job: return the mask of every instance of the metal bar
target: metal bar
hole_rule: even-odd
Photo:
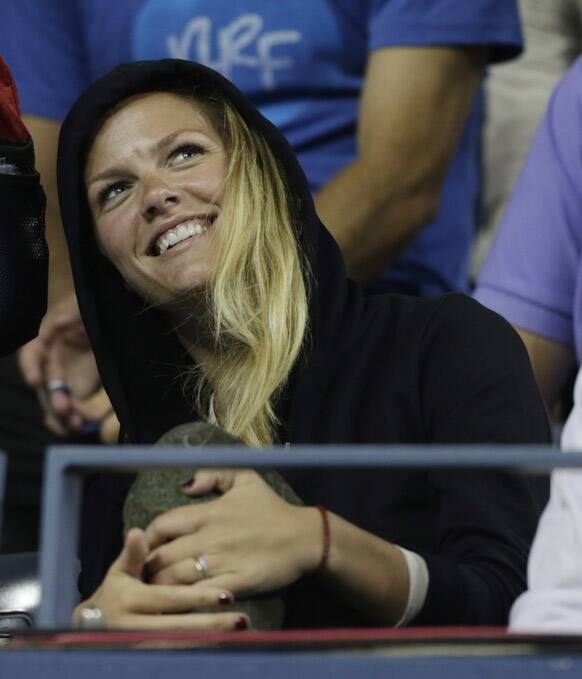
[[[2,452],[0,452],[0,535],[1,535],[3,516],[4,503],[5,491],[6,477],[7,461],[6,455]]]
[[[62,446],[48,450],[44,481],[41,554],[40,562],[42,597],[38,620],[40,628],[68,627],[71,612],[76,602],[76,571],[81,499],[82,475],[96,471],[134,471],[144,467],[185,466],[195,468],[205,466],[224,467],[273,467],[281,469],[290,467],[393,468],[500,468],[539,473],[560,467],[582,468],[582,453],[561,453],[551,446],[479,445],[468,446],[448,445],[413,446],[317,446],[311,445],[254,450],[245,447],[217,446],[202,448],[144,446],[88,447]]]
[[[68,467],[66,459],[58,455],[51,454],[45,464],[41,526],[40,572],[41,588],[41,600],[37,621],[39,627],[69,626],[71,613],[78,600],[77,584],[78,566],[77,560],[82,489],[83,476]]]
[[[49,456],[57,455],[67,467],[94,471],[121,468],[128,470],[135,470],[143,466],[226,466],[279,467],[331,467],[354,468],[379,467],[488,468],[523,469],[528,471],[545,471],[560,467],[577,468],[582,467],[582,453],[562,453],[550,446],[499,445],[493,446],[480,445],[378,446],[321,446],[307,445],[292,447],[275,447],[255,450],[242,447],[222,446],[186,449],[182,447],[133,446],[83,447],[64,446],[50,449]]]
[[[297,679],[352,679],[359,676],[369,679],[481,679],[488,676],[497,679],[578,679],[582,674],[582,660],[576,652],[562,652],[544,653],[529,645],[519,655],[503,655],[503,649],[496,648],[481,656],[470,650],[465,654],[451,655],[437,647],[428,651],[421,646],[404,651],[402,655],[392,655],[389,649],[375,649],[365,652],[339,649],[299,652],[282,649],[258,652],[241,652],[219,649],[214,651],[183,649],[178,652],[171,650],[137,650],[53,649],[2,650],[0,657],[0,674],[4,677],[42,677],[46,679],[101,679],[105,676],[121,679],[159,679],[167,677],[174,679],[191,679],[194,675],[209,679]]]

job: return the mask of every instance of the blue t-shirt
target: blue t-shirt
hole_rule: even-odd
[[[0,40],[2,54],[13,71],[20,90],[22,108],[25,112],[61,120],[74,100],[89,83],[122,61],[170,57],[198,60],[220,71],[245,92],[265,115],[278,125],[293,147],[315,192],[355,158],[358,103],[369,52],[390,46],[423,45],[490,45],[490,61],[506,59],[520,52],[521,38],[515,0],[287,0],[278,3],[271,0],[134,0],[3,0]],[[478,95],[447,176],[437,220],[428,226],[381,278],[380,288],[402,287],[428,294],[467,289],[468,255],[474,229],[479,180],[479,144],[482,105]]]

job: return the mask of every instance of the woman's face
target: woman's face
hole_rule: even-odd
[[[163,307],[182,293],[197,289],[207,281],[213,265],[213,234],[219,228],[227,160],[222,140],[199,105],[173,94],[158,92],[134,98],[107,120],[97,136],[88,157],[85,174],[88,199],[100,247],[121,273],[132,289],[148,301]]]

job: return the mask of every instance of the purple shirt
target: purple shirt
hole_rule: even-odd
[[[556,341],[575,347],[578,361],[582,363],[582,59],[578,59],[556,87],[508,206],[494,245],[479,276],[475,297],[482,303],[505,317],[512,325]]]

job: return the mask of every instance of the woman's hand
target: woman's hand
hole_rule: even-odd
[[[110,401],[104,389],[100,387],[99,391],[82,401],[77,403],[77,411],[81,416],[86,425],[93,424],[92,425],[98,433],[100,442],[104,444],[114,444],[118,443],[120,427],[119,422],[114,412]]]
[[[171,586],[143,583],[142,574],[148,550],[143,531],[133,528],[127,534],[124,547],[120,555],[110,568],[103,582],[91,598],[76,607],[73,617],[73,624],[78,624],[81,609],[92,604],[101,610],[107,628],[144,629],[173,629],[229,631],[250,627],[249,618],[239,612],[193,613],[192,609],[199,607],[217,607],[233,603],[234,599],[231,592],[213,585],[207,581],[194,587],[185,585]]]
[[[173,586],[196,583],[195,588],[206,584],[233,592],[237,596],[248,596],[284,587],[303,575],[316,570],[321,560],[323,548],[323,525],[318,508],[290,505],[278,496],[256,472],[250,470],[200,469],[182,491],[187,495],[201,495],[215,489],[223,493],[218,499],[194,505],[180,507],[158,516],[145,530],[145,537],[151,552],[146,560],[146,570],[151,582]],[[327,585],[374,624],[395,625],[402,617],[409,597],[410,581],[407,563],[401,550],[391,543],[361,529],[333,513],[328,512],[331,541],[324,576]]]
[[[315,569],[321,557],[322,543],[321,519],[317,509],[290,505],[278,496],[258,474],[251,470],[198,470],[194,480],[183,492],[189,495],[202,495],[215,487],[224,494],[219,498],[208,502],[176,508],[157,517],[145,530],[147,545],[152,550],[145,563],[150,582],[161,585],[204,583],[221,590],[225,588],[237,595],[247,596],[281,588],[295,581],[302,575]],[[200,568],[198,560],[201,556],[205,568]]]
[[[48,428],[62,436],[77,433],[83,428],[84,420],[78,408],[81,402],[97,392],[101,384],[95,360],[78,308],[75,296],[71,294],[51,307],[42,321],[38,337],[26,344],[19,352],[19,362],[21,371],[26,382],[37,391],[38,397],[45,416],[45,423]]]
[[[45,425],[52,431],[61,436],[98,433],[101,443],[113,444],[118,441],[119,425],[107,395],[102,387],[94,355],[81,319],[74,294],[66,297],[48,311],[41,325],[39,336],[20,349],[19,360],[21,371],[28,384],[35,389],[45,417]]]

